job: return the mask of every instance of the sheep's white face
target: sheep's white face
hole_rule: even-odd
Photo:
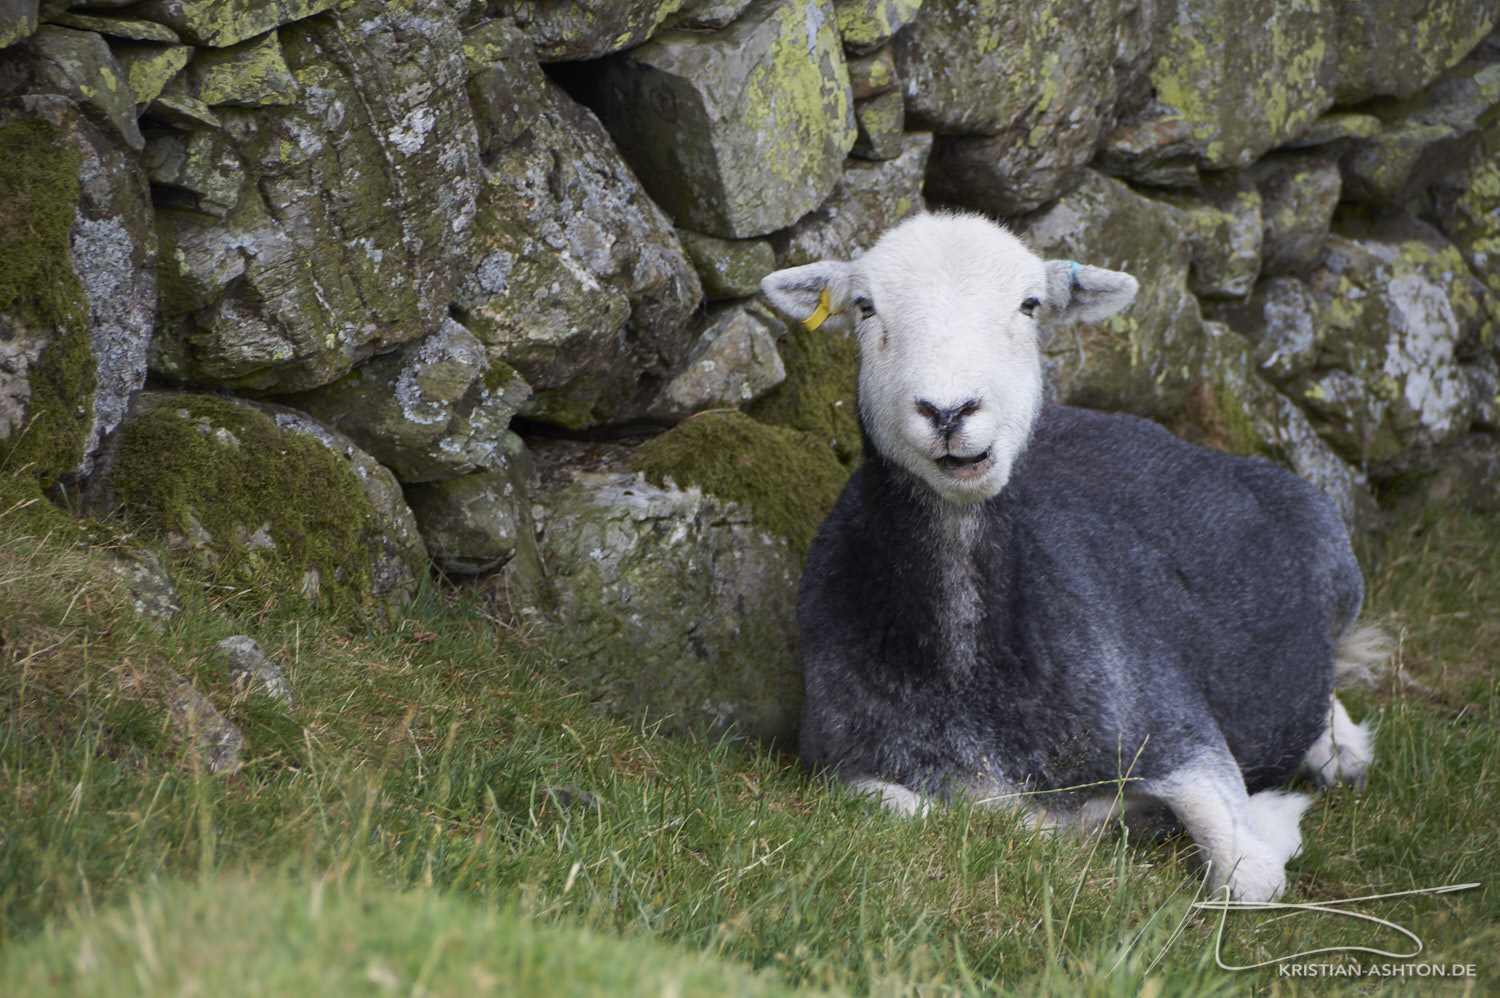
[[[825,262],[773,273],[761,285],[772,305],[813,327],[853,328],[861,344],[860,413],[872,441],[882,455],[916,475],[947,501],[966,503],[989,499],[1003,488],[1029,437],[1043,394],[1037,323],[1046,315],[1098,318],[1122,308],[1135,296],[1136,282],[1127,275],[1065,261],[1043,262],[1006,230],[978,216],[921,215],[886,233],[866,255],[852,264]]]

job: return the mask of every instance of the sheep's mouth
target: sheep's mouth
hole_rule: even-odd
[[[966,457],[948,454],[936,459],[936,463],[943,472],[952,478],[963,479],[978,477],[985,473],[992,463],[990,451],[986,450],[977,455]]]

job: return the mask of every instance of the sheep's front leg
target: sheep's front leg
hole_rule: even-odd
[[[1143,790],[1167,804],[1194,839],[1204,857],[1214,889],[1226,889],[1232,899],[1246,901],[1271,901],[1285,890],[1285,863],[1301,849],[1301,835],[1298,823],[1310,800],[1308,796],[1275,791],[1247,794],[1241,774],[1226,748],[1221,752],[1206,752],[1162,779],[1152,781]]]
[[[869,796],[891,811],[906,816],[924,816],[929,808],[928,800],[904,785],[863,774],[842,777],[844,784],[853,794]]]

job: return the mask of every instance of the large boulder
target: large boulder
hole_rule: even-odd
[[[25,39],[37,30],[39,19],[39,0],[3,0],[0,4],[0,42],[0,48],[9,47]]]
[[[1469,274],[1459,251],[1432,229],[1402,215],[1367,220],[1353,218],[1337,226],[1319,266],[1308,276],[1309,289],[1315,308],[1319,366],[1293,379],[1285,390],[1305,408],[1320,434],[1348,459],[1379,472],[1406,451],[1435,449],[1463,434],[1472,423],[1478,403],[1465,359],[1481,345],[1488,324],[1484,288]]]
[[[485,129],[485,172],[470,268],[457,293],[464,323],[480,338],[493,358],[518,370],[534,391],[522,414],[572,429],[632,418],[650,401],[654,383],[682,360],[691,344],[690,320],[703,295],[700,282],[666,215],[648,197],[596,118],[532,66],[515,61],[503,26],[490,23],[484,43],[472,33],[468,42],[472,64],[492,95],[502,95],[520,113],[502,133]]]
[[[137,122],[135,99],[127,78],[103,37],[97,33],[44,24],[29,39],[21,56],[32,76],[29,92],[59,95],[77,104],[94,122],[113,134],[130,149],[138,151],[144,147],[144,139]]]
[[[1345,104],[1380,96],[1406,98],[1414,96],[1444,71],[1458,63],[1495,29],[1500,10],[1498,0],[1449,0],[1440,4],[1423,0],[1362,0],[1356,3],[1343,3],[1338,6],[1338,43],[1334,50],[1338,61],[1336,99]]]
[[[1437,185],[1433,192],[1435,212],[1445,234],[1462,252],[1472,274],[1482,282],[1494,300],[1500,300],[1500,120],[1489,124],[1479,135],[1467,159],[1448,177]],[[1500,315],[1492,315],[1492,319],[1500,322]]]
[[[748,406],[785,380],[786,372],[775,341],[786,330],[783,321],[758,304],[729,303],[710,310],[705,318],[705,328],[677,371],[671,373],[647,415],[671,424],[702,410]]]
[[[1305,271],[1317,262],[1342,190],[1340,172],[1332,160],[1316,154],[1283,153],[1269,156],[1257,163],[1253,171],[1262,200],[1262,233],[1261,272],[1267,276]]]
[[[231,46],[300,19],[306,18],[335,6],[340,0],[203,0],[144,0],[133,8],[134,13],[170,27],[184,39],[196,45],[215,47]]]
[[[456,321],[446,318],[433,334],[366,362],[335,383],[284,400],[346,435],[395,474],[402,483],[425,482],[462,476],[503,466],[509,422],[530,395],[530,389],[517,373],[499,361],[491,361],[477,338]]]
[[[1369,137],[1348,140],[1340,158],[1345,198],[1395,205],[1406,202],[1463,165],[1472,149],[1480,142],[1480,130],[1494,119],[1500,102],[1500,61],[1491,61],[1487,58],[1467,60],[1414,99],[1377,108],[1376,113],[1382,124],[1380,131]]]
[[[302,598],[346,612],[364,612],[389,621],[410,601],[427,567],[427,554],[395,477],[346,438],[290,408],[216,396],[143,392],[124,426],[102,496],[129,521],[159,533],[169,546],[193,552],[213,574],[235,585],[253,587],[283,599]]]
[[[455,575],[472,575],[492,571],[520,557],[530,578],[541,570],[531,519],[531,483],[534,476],[530,456],[521,437],[507,432],[497,446],[498,460],[492,461],[487,470],[457,478],[407,486],[404,492],[435,567]]]
[[[514,576],[511,600],[529,606],[571,680],[586,689],[596,704],[614,713],[650,716],[677,730],[712,729],[793,744],[800,714],[801,680],[795,625],[795,594],[802,556],[790,540],[766,526],[763,514],[750,502],[728,500],[669,475],[652,482],[631,469],[629,455],[622,449],[553,444],[536,451],[543,470],[534,505],[546,576],[537,580]],[[692,434],[708,429],[713,442],[695,441],[680,477],[691,478],[705,463],[718,463],[732,490],[759,475],[763,496],[785,498],[789,483],[805,494],[822,469],[822,492],[836,494],[843,470],[826,450],[820,460],[798,434],[759,425],[740,415],[704,414],[670,432]],[[833,498],[820,493],[796,521],[802,546]],[[728,424],[728,435],[712,432]]]
[[[0,166],[0,212],[7,220],[0,234],[0,358],[0,451],[10,472],[30,464],[26,473],[44,486],[63,476],[88,475],[103,438],[117,427],[146,374],[146,353],[156,306],[155,257],[151,207],[145,176],[136,158],[66,98],[38,94],[0,111],[0,145],[10,151]]]
[[[1093,408],[1127,411],[1160,419],[1171,418],[1186,404],[1202,362],[1201,314],[1197,300],[1187,289],[1191,257],[1189,233],[1174,208],[1136,193],[1119,181],[1089,171],[1080,185],[1045,211],[1028,220],[1021,233],[1035,251],[1048,258],[1062,258],[1126,271],[1139,279],[1140,293],[1128,309],[1094,325],[1074,324],[1048,330],[1044,356],[1050,392],[1061,401]]]
[[[788,225],[821,203],[836,182],[843,160],[856,139],[849,82],[830,0],[761,1],[724,29],[713,33],[663,32],[644,45],[609,58],[601,65],[593,106],[653,198],[683,227],[727,239],[764,235]]]
[[[217,215],[168,207],[159,212],[164,328],[152,366],[164,376],[266,391],[301,391],[331,382],[374,353],[434,331],[444,319],[470,245],[478,171],[476,135],[464,87],[467,77],[455,15],[445,3],[363,1],[279,30],[279,48],[299,94],[291,106],[214,107],[213,117],[224,124],[226,143],[211,154],[200,172],[216,177]]]
[[[909,127],[939,132],[928,194],[934,199],[1009,216],[1034,209],[1073,186],[1104,132],[1111,128],[1122,97],[1133,97],[1148,62],[1152,29],[1152,5],[1126,0],[1089,4],[1016,0],[927,0],[911,23],[893,42],[902,81]]]
[[[1262,213],[1262,196],[1244,171],[1221,171],[1206,174],[1197,190],[1190,193],[1162,193],[1158,199],[1174,207],[1188,234],[1192,265],[1189,276],[1189,289],[1202,298],[1239,298],[1249,293],[1260,272],[1263,252]]]
[[[627,4],[614,0],[572,0],[568,3],[522,1],[489,5],[510,11],[524,31],[538,58],[545,62],[590,60],[642,44],[664,26],[680,25],[693,28],[721,28],[740,14],[751,0],[635,0]]]
[[[1260,376],[1257,354],[1250,341],[1219,322],[1206,322],[1204,359],[1201,377],[1183,418],[1173,425],[1179,434],[1202,445],[1232,453],[1265,457],[1288,466],[1297,474],[1320,488],[1335,505],[1351,532],[1374,521],[1376,505],[1365,476],[1342,458],[1321,438],[1299,408]]]
[[[1327,0],[1265,0],[1251,17],[1237,0],[1162,0],[1157,9],[1156,59],[1149,76],[1159,99],[1179,110],[1192,129],[1194,149],[1202,164],[1214,168],[1248,166],[1267,151],[1293,139],[1333,104],[1336,94],[1339,54],[1338,11],[1354,5]]]
[[[828,198],[817,209],[770,237],[778,267],[790,267],[826,259],[852,259],[867,250],[883,232],[927,208],[923,193],[923,180],[934,138],[926,133],[908,133],[902,138],[898,155],[884,160],[849,159]]]

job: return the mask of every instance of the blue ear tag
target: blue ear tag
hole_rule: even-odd
[[[1070,287],[1074,287],[1078,286],[1077,276],[1080,266],[1077,262],[1070,261],[1070,266],[1069,279]]]

